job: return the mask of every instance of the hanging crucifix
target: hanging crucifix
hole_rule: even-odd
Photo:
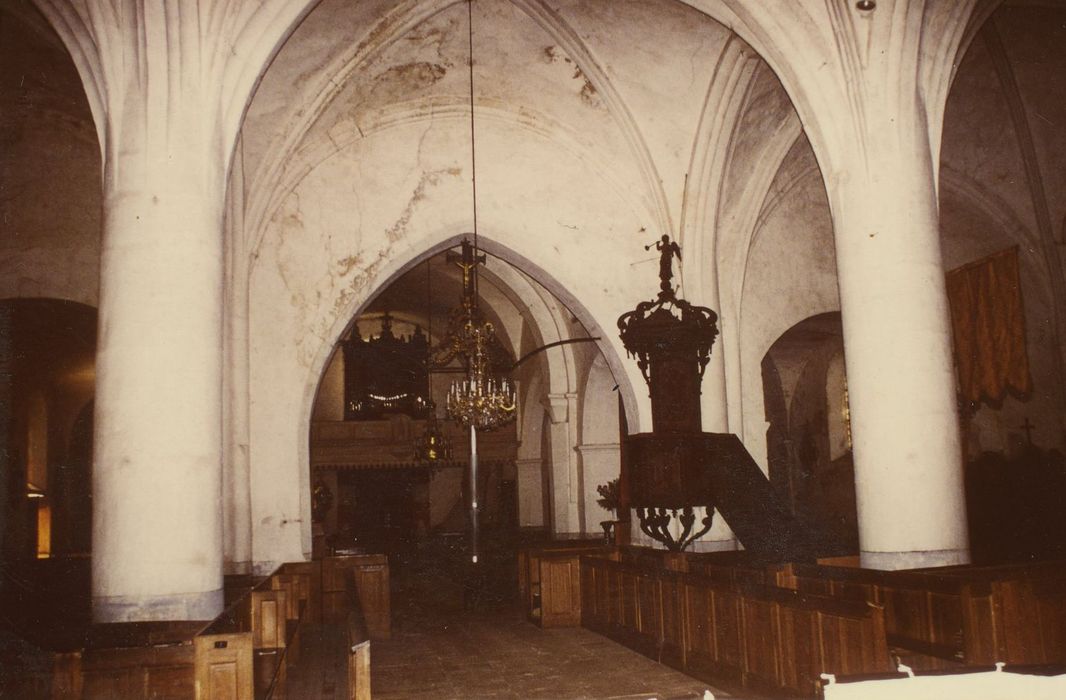
[[[454,264],[462,270],[462,301],[464,308],[469,309],[473,308],[477,294],[475,268],[479,265],[485,264],[486,258],[484,254],[476,254],[474,247],[465,239],[462,244],[461,253],[448,252],[446,258],[447,262]]]

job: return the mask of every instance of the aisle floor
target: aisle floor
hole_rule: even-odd
[[[391,640],[372,645],[372,685],[375,699],[396,700],[403,698],[602,698],[625,697],[701,698],[708,685],[657,663],[584,628],[542,629],[525,621],[517,612],[497,609],[491,612],[475,612],[462,617],[424,621],[430,624],[398,629]],[[728,697],[713,690],[715,697]]]
[[[526,620],[512,598],[483,596],[473,605],[463,605],[469,594],[447,567],[421,566],[415,569],[394,568],[392,639],[371,642],[371,681],[374,700],[473,698],[528,698],[560,700],[582,698],[702,698],[708,689],[716,699],[733,697],[581,627],[542,629]],[[344,635],[340,627],[322,626],[309,629],[304,635],[304,651],[300,665],[289,670],[289,696],[312,699],[342,698],[345,688]]]
[[[584,628],[542,630],[513,614],[482,615],[416,629],[396,630],[391,640],[372,642],[372,693],[375,700],[396,700],[412,698],[513,699],[627,698],[700,699],[708,689],[716,699],[734,697],[631,651]],[[288,696],[311,700],[343,699],[346,668],[344,631],[340,625],[313,626],[304,633],[302,661],[289,671]]]

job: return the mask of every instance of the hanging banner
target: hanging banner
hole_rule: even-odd
[[[1024,308],[1021,295],[1017,246],[947,272],[947,288],[952,318],[955,351],[960,397],[974,407],[982,401],[998,407],[1008,392],[1018,398],[1026,398],[1033,391],[1026,347]]]

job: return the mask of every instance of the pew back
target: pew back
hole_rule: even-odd
[[[526,596],[524,600],[527,619],[543,627],[576,626],[581,624],[580,557],[584,554],[611,552],[603,544],[576,546],[570,542],[560,547],[549,546],[529,549],[520,561],[524,561],[527,568],[525,579],[527,583]]]
[[[615,562],[603,557],[585,556],[581,558],[582,624],[649,656],[711,682],[731,682],[764,692],[815,697],[820,673],[866,673],[890,670],[882,609],[862,601],[839,600],[761,584],[737,584],[703,576]]]
[[[347,657],[347,695],[350,700],[371,700],[371,671],[370,664],[371,638],[359,592],[360,579],[357,569],[348,569],[347,590],[348,594],[347,635],[348,652]]]
[[[194,693],[192,671],[194,659],[193,637],[205,623],[193,622],[153,622],[119,623],[91,626],[83,649],[79,652],[64,654],[58,667],[66,678],[53,680],[53,690],[59,690],[58,697],[85,698],[186,698]]]
[[[195,697],[212,699],[225,698],[236,700],[253,700],[253,652],[251,633],[232,630],[228,631],[223,628],[212,625],[213,629],[206,630],[195,638]]]
[[[908,665],[924,670],[937,670],[966,665],[984,665],[1000,661],[1019,664],[1050,664],[1066,662],[1066,570],[1060,562],[1026,566],[958,567],[919,571],[881,571],[856,568],[795,564],[789,566],[781,582],[800,591],[873,602],[884,607],[887,638]]]
[[[267,695],[280,696],[283,692],[288,666],[298,661],[300,627],[313,605],[313,571],[304,563],[284,565],[246,591],[195,638],[195,669],[196,697],[201,699],[228,698],[248,700]]]
[[[369,633],[372,638],[387,639],[391,637],[391,602],[388,557],[382,554],[368,554],[334,557],[322,560],[322,615],[324,621],[345,622],[351,607],[347,580],[350,576],[355,575],[358,594]]]

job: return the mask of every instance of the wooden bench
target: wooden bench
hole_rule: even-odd
[[[797,564],[789,565],[781,584],[800,591],[875,603],[884,607],[887,641],[904,663],[917,669],[935,670],[1003,662],[1014,664],[1053,664],[1066,662],[1066,567],[1061,562],[993,567],[958,567],[913,571],[881,571],[856,568]]]
[[[569,543],[561,547],[550,546],[528,549],[520,560],[526,565],[524,605],[527,619],[542,627],[577,626],[581,624],[580,558],[582,554],[594,554],[612,551],[602,544],[578,546]]]
[[[197,635],[195,641],[196,698],[234,698],[240,700],[278,696],[283,694],[288,666],[299,660],[300,630],[312,607],[312,571],[299,564],[285,564],[238,598],[217,618]]]
[[[370,637],[378,639],[388,639],[391,635],[391,604],[388,556],[381,554],[365,554],[333,557],[321,560],[321,614],[323,621],[344,623],[351,609],[349,581],[353,576]]]
[[[307,623],[322,619],[323,567],[329,567],[332,576],[348,574],[354,586],[346,591],[347,600],[333,605],[333,612],[344,616],[339,622],[344,625],[354,600],[358,601],[360,623],[350,629],[367,631],[354,636],[388,636],[390,629],[388,562],[383,555],[366,555],[342,562],[314,561],[283,564],[268,577],[235,576],[226,578],[225,610],[211,621],[125,623],[90,626],[83,636],[86,643],[59,649],[43,649],[28,642],[19,653],[35,662],[29,677],[10,684],[0,672],[0,687],[36,697],[63,699],[104,698],[228,698],[246,700],[283,696],[289,666],[299,661],[300,637]],[[349,649],[357,667],[369,668],[369,646],[353,636]]]
[[[961,698],[1024,698],[1028,700],[1059,700],[1066,695],[1066,666],[1001,665],[997,667],[979,666],[948,670],[872,674],[825,678],[822,684],[823,697],[835,700],[861,700],[874,694],[878,697]]]
[[[90,626],[82,650],[56,654],[50,698],[189,698],[193,693],[194,636],[204,623],[193,622],[144,622],[99,624]]]
[[[739,558],[734,558],[724,561],[714,558],[698,556],[691,559],[688,563],[688,571],[722,583],[741,585],[749,584],[781,587],[787,579],[786,564],[763,564],[755,563]]]
[[[864,601],[841,600],[770,586],[724,582],[696,574],[648,568],[588,555],[581,557],[582,624],[637,651],[711,683],[731,683],[765,693],[816,697],[820,673],[871,673],[891,670],[881,609]]]
[[[539,568],[535,561],[531,562],[531,557],[535,560],[541,552],[574,550],[589,551],[595,551],[606,546],[602,538],[580,538],[565,540],[555,540],[523,545],[517,549],[517,577],[519,596],[528,609],[531,592],[531,577],[539,577]]]
[[[347,697],[351,700],[371,700],[371,668],[370,664],[371,636],[362,605],[356,569],[348,569],[347,588],[349,610],[347,614]]]
[[[326,623],[346,625],[349,698],[369,699],[370,639],[390,637],[391,625],[388,561],[385,555],[357,555],[316,561],[285,564],[242,596],[196,638],[196,671],[198,698],[232,698],[246,700],[284,696],[288,667],[299,660],[300,634],[305,621],[323,619]]]
[[[651,569],[662,569],[680,572],[688,572],[692,561],[697,554],[682,552],[675,552],[643,546],[627,546],[618,548],[618,560],[624,563]]]

